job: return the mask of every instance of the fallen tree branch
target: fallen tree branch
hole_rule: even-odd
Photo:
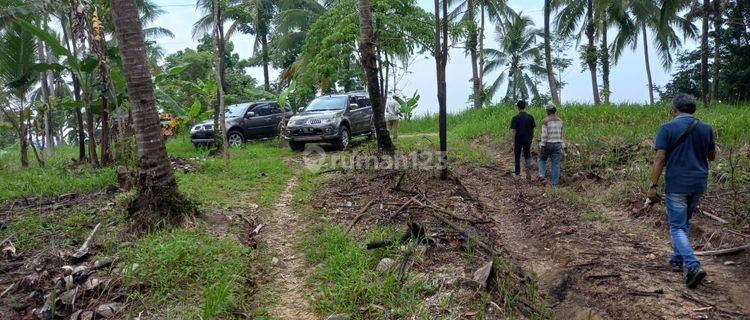
[[[410,260],[413,253],[418,242],[417,241],[413,241],[407,248],[404,253],[402,260],[399,266],[399,276],[398,281],[397,283],[399,287],[403,284],[403,280]]]
[[[750,244],[746,245],[745,245],[737,247],[724,249],[705,251],[699,251],[695,252],[696,257],[697,256],[702,256],[721,255],[741,252],[749,248],[750,248]]]
[[[355,224],[359,222],[362,218],[367,215],[367,211],[374,203],[374,199],[371,199],[358,213],[358,214],[353,220],[350,224],[346,231],[346,235],[347,234],[351,231]]]
[[[634,289],[630,291],[629,292],[630,295],[639,296],[652,296],[657,297],[664,293],[663,289],[657,289],[652,291],[634,290]]]
[[[699,212],[708,217],[722,224],[726,224],[729,222],[724,219],[720,217],[710,213],[706,211],[701,209]]]
[[[700,305],[702,305],[706,307],[711,307],[715,309],[718,311],[737,316],[746,316],[746,314],[732,310],[721,308],[716,305],[709,302],[704,301],[693,296],[684,291],[680,295],[685,299],[694,302]]]
[[[439,211],[415,199],[414,202],[423,207],[433,209],[433,211],[430,211],[431,215],[442,222],[469,239],[477,244],[488,252],[493,255],[499,255],[491,247],[476,237],[471,234],[463,228],[450,221],[441,215],[437,213]]]
[[[415,195],[408,200],[392,214],[389,217],[389,219],[393,219],[397,217],[413,202],[417,201],[417,195]]]

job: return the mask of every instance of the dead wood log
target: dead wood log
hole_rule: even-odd
[[[750,244],[732,248],[731,248],[707,251],[699,251],[695,252],[696,257],[697,256],[703,256],[720,255],[736,253],[741,252],[749,248],[750,248]]]
[[[347,234],[351,231],[355,224],[359,222],[362,218],[367,215],[367,211],[374,203],[374,199],[371,199],[358,213],[357,215],[352,221],[346,231],[346,235]]]
[[[77,251],[69,256],[75,259],[80,259],[88,255],[88,251],[92,240],[95,234],[99,228],[101,224],[102,223],[98,223],[94,228],[87,238],[83,244]]]
[[[729,222],[720,217],[710,213],[706,211],[701,209],[702,210],[698,210],[699,212],[708,217],[722,224],[726,224]]]

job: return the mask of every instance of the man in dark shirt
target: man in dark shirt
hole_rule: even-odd
[[[700,121],[693,116],[696,106],[694,97],[680,93],[673,97],[671,113],[675,118],[671,121],[661,125],[655,140],[656,157],[654,161],[651,182],[647,195],[653,201],[659,200],[656,189],[662,172],[666,165],[665,182],[665,202],[667,210],[670,232],[673,244],[673,255],[670,260],[670,265],[673,272],[681,272],[683,265],[687,268],[686,283],[689,288],[696,288],[706,276],[695,256],[689,237],[691,216],[696,211],[702,196],[707,191],[708,171],[708,162],[716,159],[716,146],[715,137],[711,126]]]
[[[532,142],[535,125],[535,121],[533,117],[525,111],[527,104],[524,100],[517,101],[517,106],[519,110],[518,114],[512,118],[511,125],[511,134],[514,146],[514,151],[515,169],[514,178],[518,179],[520,176],[520,158],[522,152],[525,160],[525,170],[527,179],[531,179],[530,171],[531,161],[530,147]]]

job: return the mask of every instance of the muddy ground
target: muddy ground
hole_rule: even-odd
[[[554,190],[539,182],[517,181],[511,177],[512,159],[497,151],[492,164],[485,166],[463,164],[452,167],[449,181],[439,181],[435,171],[347,172],[340,178],[330,182],[313,203],[346,227],[363,211],[363,218],[352,230],[357,235],[376,225],[400,225],[405,229],[408,222],[419,222],[438,243],[424,251],[424,257],[412,262],[411,269],[417,276],[427,278],[439,289],[424,298],[432,317],[449,316],[467,319],[482,313],[493,320],[510,316],[537,316],[564,319],[748,319],[750,314],[750,256],[747,252],[731,255],[698,257],[709,275],[702,286],[692,291],[685,287],[683,274],[670,272],[667,264],[671,249],[664,208],[660,206],[642,209],[642,195],[627,195],[621,203],[603,204],[586,202],[586,193],[570,196],[578,189],[594,190],[605,189],[610,182],[593,175],[565,179],[561,188]],[[692,238],[698,251],[742,245],[750,239],[745,234],[700,215],[693,218]],[[500,255],[505,264],[496,270],[488,288],[491,293],[488,303],[479,303],[482,291],[469,281],[477,269],[492,259],[492,252]],[[706,211],[719,212],[727,208],[710,193],[701,207]],[[435,212],[466,231],[463,235],[435,217]],[[507,285],[498,274],[515,273],[509,295]],[[529,293],[529,280],[537,284],[542,298]],[[486,250],[473,243],[472,234],[492,248]],[[446,296],[453,296],[449,307],[437,302]],[[509,299],[515,299],[516,308],[504,308]],[[404,206],[413,196],[421,201]]]

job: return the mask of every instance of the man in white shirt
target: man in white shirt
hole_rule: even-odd
[[[393,95],[391,99],[389,99],[386,105],[385,116],[388,128],[389,131],[393,140],[395,140],[398,138],[399,122],[401,113],[399,101],[400,99],[397,95]]]

